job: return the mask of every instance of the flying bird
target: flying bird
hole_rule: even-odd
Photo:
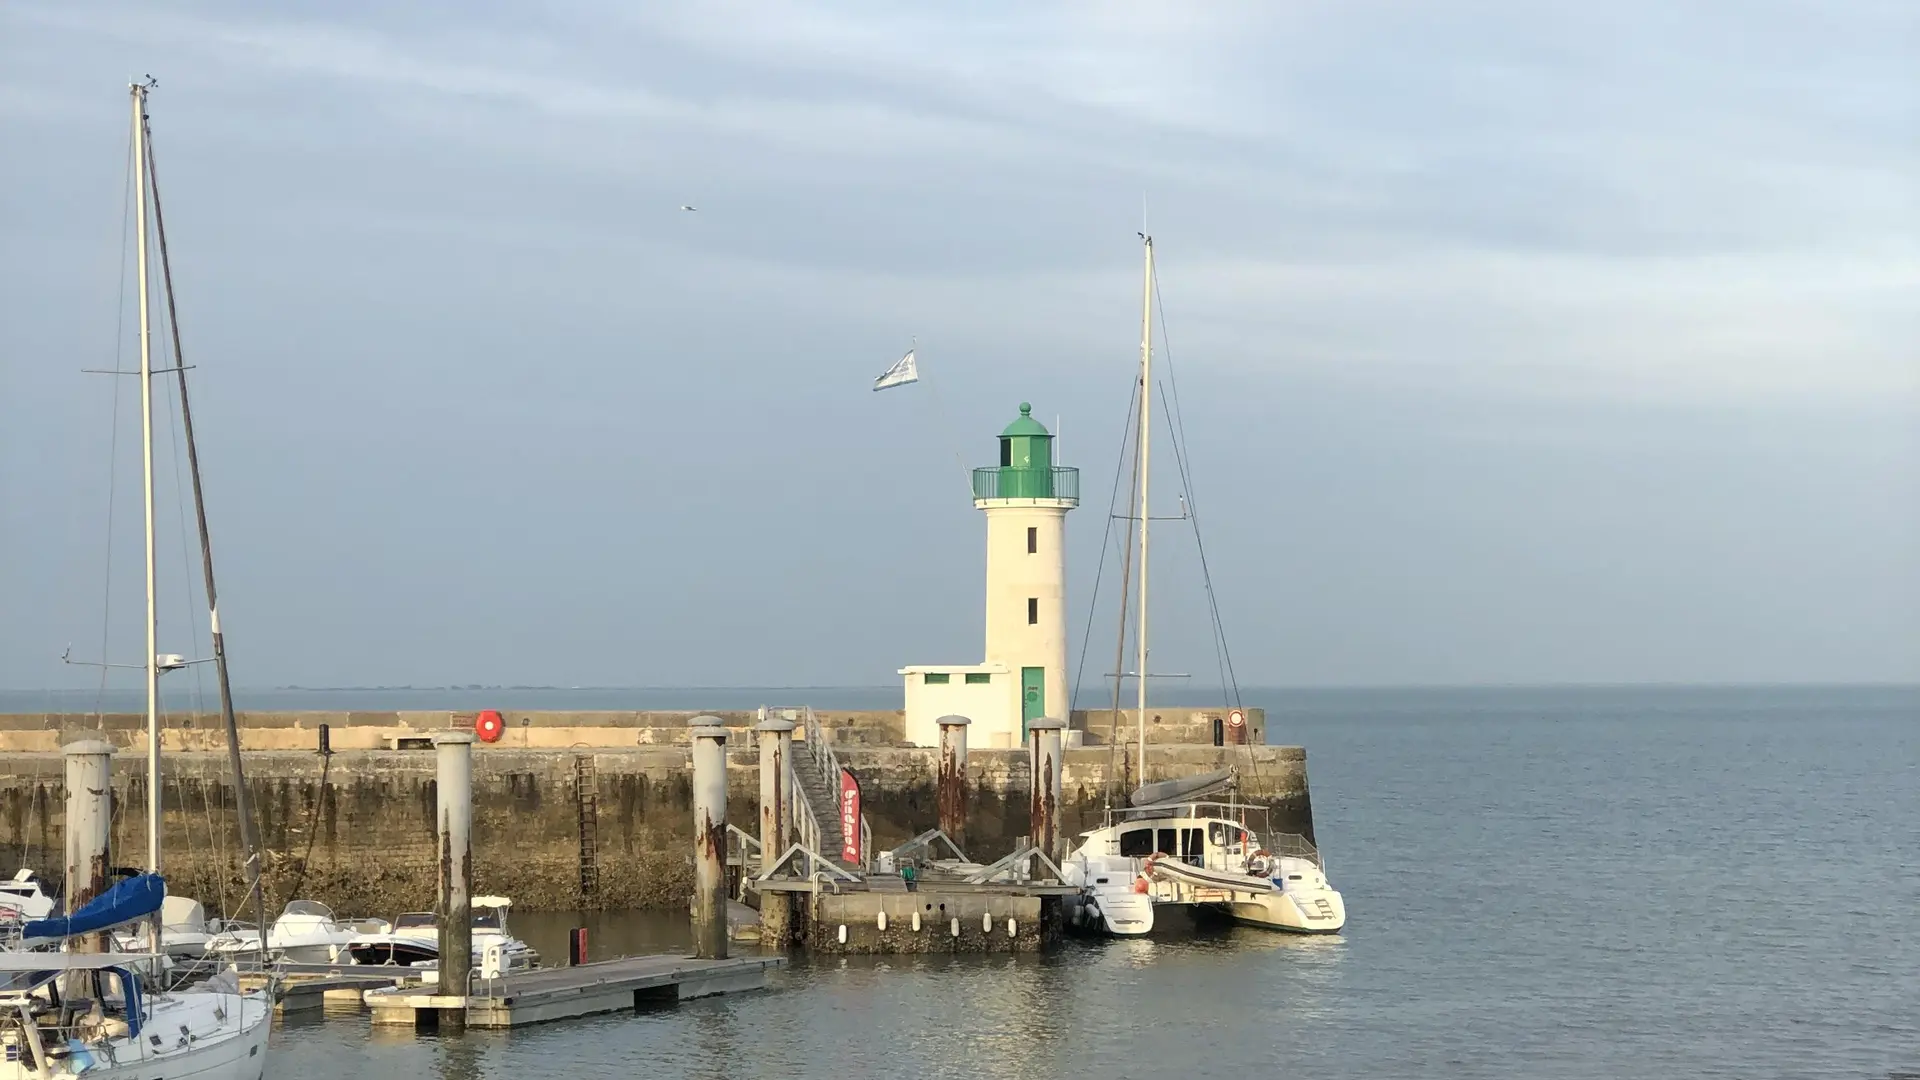
[[[683,211],[697,211],[697,207],[689,205],[682,205],[678,208]]]

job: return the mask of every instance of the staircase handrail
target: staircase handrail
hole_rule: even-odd
[[[819,769],[822,782],[828,792],[838,792],[842,767],[819,718],[811,706],[767,708],[764,712],[774,714],[798,710],[802,717],[802,730],[812,759]],[[865,870],[871,857],[871,827],[863,809],[859,823],[862,863],[861,870]],[[805,816],[811,820],[815,834],[807,843],[816,850],[819,839],[819,824],[804,799],[795,799],[799,806],[806,807]],[[801,821],[801,815],[796,813],[796,822]]]

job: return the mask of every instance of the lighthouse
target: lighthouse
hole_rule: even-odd
[[[920,665],[903,668],[906,740],[918,745],[938,745],[937,718],[951,713],[971,718],[972,737],[983,747],[1023,746],[1028,724],[1045,716],[1066,720],[1068,703],[1064,524],[1067,513],[1079,504],[1078,470],[1054,464],[1054,436],[1031,415],[1031,404],[1022,402],[1017,417],[998,437],[998,463],[972,470],[973,503],[986,517],[985,634],[983,663],[972,665]]]

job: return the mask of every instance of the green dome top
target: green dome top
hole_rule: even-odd
[[[1023,402],[1019,406],[1020,416],[1003,430],[1000,437],[1028,436],[1051,437],[1044,425],[1031,418],[1031,403]]]

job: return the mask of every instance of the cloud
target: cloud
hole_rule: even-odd
[[[1097,339],[1086,318],[1132,292],[1123,242],[1144,192],[1163,243],[1174,323],[1203,362],[1245,377],[1305,364],[1364,378],[1603,395],[1913,396],[1915,308],[1920,306],[1920,150],[1902,132],[1920,109],[1902,48],[1920,17],[1897,4],[1712,3],[1690,7],[1359,3],[1172,5],[1141,3],[984,4],[962,15],[918,6],[703,1],[430,12],[316,5],[294,15],[218,6],[16,7],[17,22],[63,40],[136,42],[235,94],[300,86],[299,120],[274,137],[380,149],[396,169],[505,164],[526,180],[505,213],[475,214],[451,191],[440,206],[350,201],[353,184],[287,191],[398,235],[451,234],[556,256],[552,291],[563,295],[631,253],[672,264],[670,275],[861,323],[878,308],[981,319],[1046,342]],[[636,203],[719,200],[697,233],[626,222]],[[0,87],[0,108],[51,110],[58,94],[17,80]]]

